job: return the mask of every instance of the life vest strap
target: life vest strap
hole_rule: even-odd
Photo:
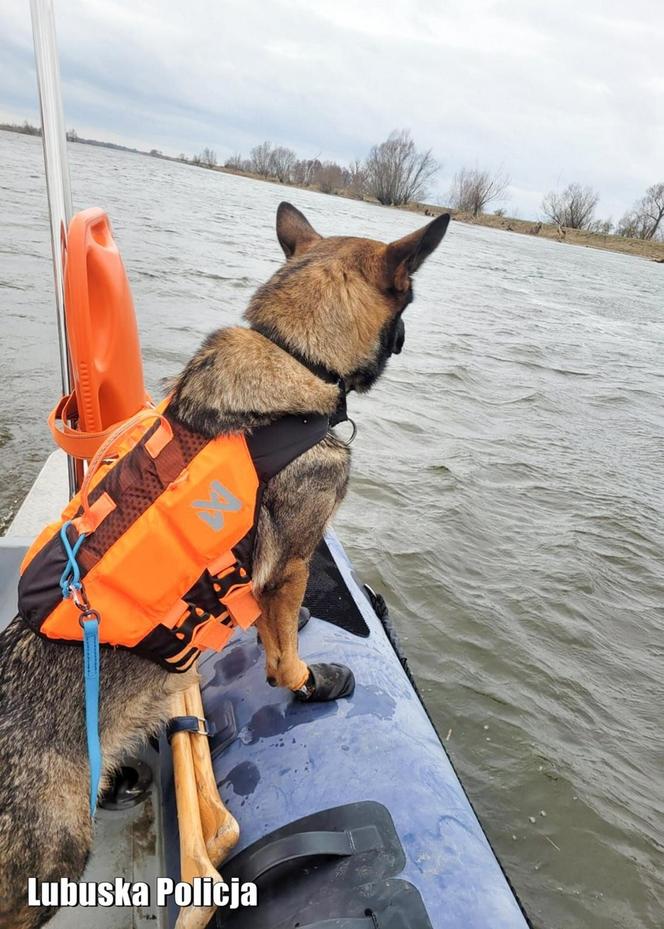
[[[229,552],[215,562],[212,567],[218,569],[223,565],[220,572],[210,576],[212,590],[219,606],[219,611],[210,612],[194,602],[180,600],[178,605],[184,609],[175,623],[171,612],[168,618],[168,624],[177,637],[182,637],[183,646],[190,646],[200,651],[209,650],[220,651],[230,639],[236,627],[247,629],[260,617],[260,608],[254,596],[250,577],[246,569],[240,565],[233,553]]]
[[[245,630],[251,627],[261,615],[260,607],[255,598],[251,584],[249,583],[231,589],[225,596],[222,601],[228,609],[236,625]]]
[[[230,614],[226,612],[222,617],[216,617],[204,613],[205,618],[196,626],[192,635],[191,644],[200,651],[208,650],[221,651],[233,635],[234,627]]]
[[[223,606],[228,610],[235,624],[246,631],[260,616],[260,608],[254,596],[251,579],[247,570],[237,561],[233,559],[233,564],[216,574],[212,575],[212,584],[215,595]],[[235,558],[231,551],[231,558]]]

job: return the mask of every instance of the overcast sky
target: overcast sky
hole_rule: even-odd
[[[507,209],[525,217],[538,215],[543,192],[574,180],[597,187],[601,195],[599,214],[617,219],[650,184],[664,179],[664,2],[654,0],[341,0],[55,0],[66,122],[82,135],[178,154],[212,146],[221,160],[266,139],[295,148],[298,154],[345,161],[362,156],[394,128],[409,128],[419,146],[432,149],[442,167],[432,199],[442,199],[458,166],[503,167],[512,178]],[[38,119],[28,0],[2,0],[0,7],[0,119]]]

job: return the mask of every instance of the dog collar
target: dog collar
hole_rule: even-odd
[[[252,329],[260,334],[292,357],[299,363],[320,379],[338,387],[339,395],[336,409],[330,415],[329,420],[330,428],[349,420],[347,413],[347,389],[344,376],[321,364],[311,361],[295,349],[291,347],[277,334],[272,330],[259,324],[252,324]]]

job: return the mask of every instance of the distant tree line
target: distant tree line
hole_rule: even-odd
[[[427,193],[439,167],[430,150],[420,151],[407,130],[394,130],[385,141],[371,148],[365,160],[356,159],[346,166],[333,161],[318,158],[300,159],[294,150],[265,141],[253,148],[247,158],[238,153],[228,158],[224,165],[226,169],[250,174],[284,183],[316,188],[326,193],[340,193],[359,198],[372,198],[385,205],[402,205],[422,199]]]
[[[647,189],[644,196],[634,204],[631,210],[626,213],[618,223],[617,234],[629,237],[647,240],[664,239],[664,181],[653,185]]]
[[[562,228],[579,229],[606,235],[613,234],[625,237],[646,240],[664,240],[664,182],[655,184],[647,189],[644,196],[614,225],[611,220],[599,220],[595,218],[595,211],[600,198],[598,192],[590,186],[583,186],[577,183],[571,183],[563,191],[551,191],[543,198],[542,209],[545,217]]]
[[[218,165],[216,152],[212,149],[207,147],[202,150],[201,153],[192,157],[191,162],[193,164],[213,168]],[[183,160],[187,160],[184,156],[180,156]]]
[[[0,123],[0,129],[7,130],[33,136],[41,136],[42,132],[41,127],[34,126],[26,120],[22,123]]]
[[[226,170],[244,173],[275,181],[363,199],[370,198],[382,204],[399,206],[420,201],[426,196],[440,168],[431,150],[419,150],[408,130],[393,130],[384,141],[372,147],[364,160],[357,159],[346,165],[318,158],[300,159],[293,149],[265,141],[254,147],[246,158],[237,152],[223,163]],[[595,217],[600,194],[593,188],[573,182],[561,190],[550,190],[542,200],[543,217],[557,226],[562,237],[566,228],[647,240],[664,240],[664,182],[653,184],[614,226],[612,219],[602,220]],[[447,204],[459,212],[477,217],[485,213],[490,204],[505,200],[511,180],[504,170],[462,167],[455,174],[447,195]],[[189,158],[182,152],[176,160],[213,169],[220,169],[215,149],[205,147],[200,153]],[[26,122],[0,124],[0,128],[36,136],[41,136],[41,128]],[[138,151],[121,145],[80,138],[74,128],[67,132],[67,140],[131,151]],[[169,158],[159,150],[153,149],[148,153],[154,157]],[[497,208],[495,214],[505,216],[505,208]]]

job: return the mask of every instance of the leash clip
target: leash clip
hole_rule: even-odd
[[[69,584],[69,594],[74,604],[79,610],[82,616],[88,612],[96,612],[91,610],[90,604],[84,587],[82,583],[79,583],[79,585]],[[99,613],[95,614],[99,622]]]

